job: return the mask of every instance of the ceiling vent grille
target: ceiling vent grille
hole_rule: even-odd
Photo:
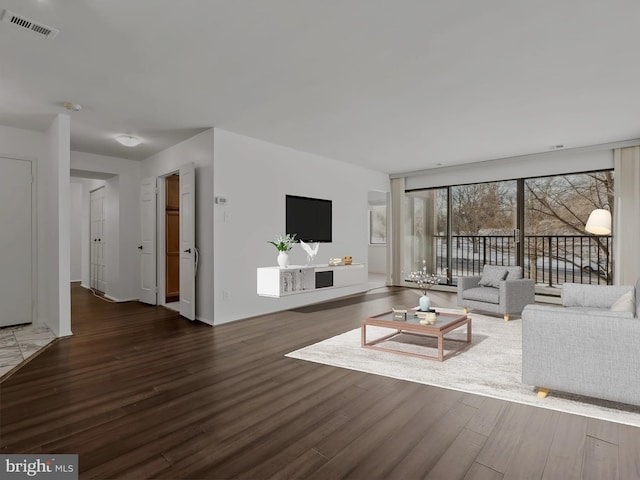
[[[59,30],[37,22],[16,14],[6,9],[1,12],[2,14],[0,20],[11,24],[20,28],[28,30],[38,35],[48,38],[54,38],[59,32]]]

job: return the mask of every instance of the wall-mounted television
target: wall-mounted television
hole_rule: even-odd
[[[312,198],[290,195],[286,195],[286,233],[291,234],[296,234],[296,239],[306,242],[332,242],[332,201],[323,199]]]

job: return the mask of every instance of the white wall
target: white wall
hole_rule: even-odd
[[[39,266],[38,306],[41,319],[57,336],[71,335],[70,278],[70,179],[69,175],[70,161],[70,117],[66,115],[57,115],[46,133],[46,157],[38,165],[38,193],[43,195],[39,198],[39,214],[41,213],[45,222],[44,229],[38,236]],[[45,266],[44,271],[39,267]]]
[[[212,128],[142,161],[142,178],[153,176],[155,177],[164,176],[177,170],[181,166],[191,162],[195,164],[196,184],[196,246],[199,251],[199,263],[196,284],[196,318],[204,322],[213,324],[214,320],[213,275],[214,265],[213,242],[213,176],[214,134]],[[158,211],[164,210],[164,206],[158,204]]]
[[[83,224],[82,220],[83,204],[83,185],[75,180],[71,178],[70,193],[70,258],[71,262],[70,269],[70,278],[72,282],[82,281],[82,230]]]
[[[376,273],[387,274],[386,256],[387,258],[387,245],[370,244],[368,247],[368,271],[372,273]]]
[[[83,242],[83,267],[82,282],[83,286],[89,286],[89,201],[89,192],[105,184],[105,206],[107,235],[106,262],[106,276],[107,286],[105,295],[117,301],[137,300],[140,281],[138,244],[140,235],[138,202],[141,173],[141,162],[119,158],[73,151],[71,155],[72,174],[95,178],[83,183],[83,229],[86,233]]]
[[[316,263],[327,263],[329,258],[351,255],[355,263],[368,263],[368,189],[389,191],[389,180],[387,175],[345,163],[295,150],[215,128],[214,155],[214,194],[228,198],[227,204],[214,206],[214,223],[215,279],[212,290],[215,301],[215,323],[220,324],[234,320],[295,307],[362,291],[361,287],[340,288],[302,294],[279,299],[260,297],[256,295],[256,267],[276,265],[277,251],[268,241],[285,232],[285,196],[289,194],[333,200],[333,242],[320,244]],[[290,264],[304,264],[307,258],[298,244],[290,254]]]

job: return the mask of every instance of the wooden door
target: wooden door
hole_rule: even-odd
[[[165,287],[166,297],[165,302],[175,302],[179,301],[180,291],[180,211],[180,191],[179,176],[175,174],[170,176],[166,177],[165,190],[165,243],[166,247],[165,256],[165,276],[166,282]]]

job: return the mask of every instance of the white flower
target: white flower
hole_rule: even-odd
[[[278,251],[285,252],[290,251],[295,243],[295,238],[296,234],[291,235],[289,234],[284,235],[278,235],[274,241],[267,241],[276,247]]]

